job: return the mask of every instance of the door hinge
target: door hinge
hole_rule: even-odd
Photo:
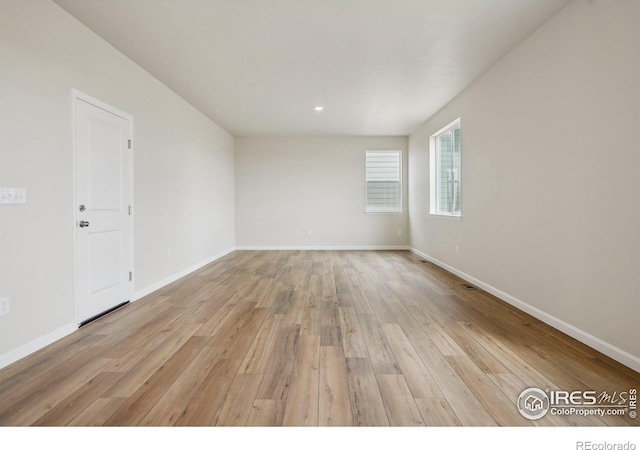
[[[130,216],[132,213],[132,208],[130,204],[128,207],[128,215]]]
[[[131,270],[129,273],[129,281],[132,281],[133,277]]]
[[[130,138],[128,141],[128,147],[130,150],[132,146],[132,142]]]

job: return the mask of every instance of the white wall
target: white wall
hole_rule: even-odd
[[[406,137],[241,137],[236,139],[236,241],[238,247],[329,247],[372,248],[406,246],[408,242],[406,204]],[[403,151],[404,176],[403,180],[404,214],[365,214],[365,150],[394,149]]]
[[[134,116],[135,228],[135,288],[138,293],[146,292],[172,277],[234,247],[234,176],[233,137],[208,119],[53,3],[45,0],[1,0],[0,5],[0,186],[27,188],[26,206],[0,206],[0,297],[11,297],[11,313],[0,318],[0,367],[30,350],[73,329],[74,313],[73,234],[73,160],[71,140],[71,89],[76,88]]]
[[[640,53],[637,48],[640,41],[640,2],[624,0],[576,0],[569,5],[409,137],[411,246],[432,258],[503,292],[505,298],[515,301],[605,351],[640,370],[640,233],[640,177],[638,173],[640,166]],[[429,216],[428,136],[459,116],[462,120],[463,179],[462,184],[463,219],[459,221]]]

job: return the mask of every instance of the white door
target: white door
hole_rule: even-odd
[[[76,195],[75,207],[76,227],[76,320],[82,324],[129,301],[131,292],[132,250],[131,225],[131,140],[131,118],[103,104],[76,93],[74,97],[74,120]]]

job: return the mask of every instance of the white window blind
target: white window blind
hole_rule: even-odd
[[[455,216],[459,217],[461,213],[461,141],[460,120],[458,119],[432,136],[430,147],[431,183],[431,203],[430,210],[432,214]]]
[[[401,186],[401,151],[366,151],[366,212],[383,212],[390,213],[402,211]]]

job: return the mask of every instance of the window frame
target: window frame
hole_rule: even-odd
[[[462,219],[462,143],[461,118],[457,118],[430,136],[429,149],[430,183],[430,214],[436,216],[458,219]],[[459,212],[449,212],[440,210],[439,197],[440,192],[438,182],[438,173],[440,172],[441,160],[437,143],[437,139],[441,136],[447,133],[452,133],[455,129],[460,129],[460,143],[459,141],[460,155],[458,168],[458,182],[459,200],[460,208]]]
[[[366,150],[365,153],[364,169],[365,199],[365,207],[364,214],[402,214],[403,212],[403,150],[390,149],[388,150]],[[368,199],[368,190],[367,167],[367,155],[371,153],[397,153],[398,155],[399,168],[398,187],[398,208],[395,210],[382,210],[370,209]]]

